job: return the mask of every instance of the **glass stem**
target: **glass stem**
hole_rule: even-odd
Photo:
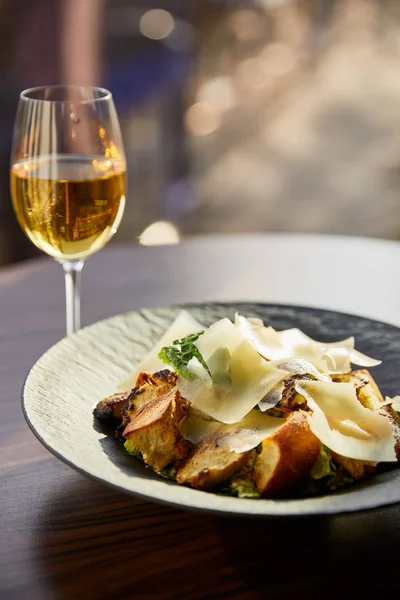
[[[80,307],[81,285],[81,274],[84,263],[84,260],[75,260],[71,261],[62,261],[65,277],[66,310],[66,334],[70,335],[81,328],[81,311]]]

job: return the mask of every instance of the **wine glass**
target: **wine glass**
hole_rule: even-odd
[[[65,275],[66,309],[66,330],[67,336],[80,328],[80,291],[81,273],[85,258],[101,249],[117,231],[124,212],[126,187],[126,162],[118,118],[111,93],[99,87],[73,86],[46,86],[29,89],[21,93],[15,122],[11,159],[11,193],[13,205],[19,224],[29,239],[40,249],[62,264]]]

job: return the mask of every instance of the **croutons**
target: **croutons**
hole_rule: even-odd
[[[139,373],[136,382],[136,387],[138,387],[147,384],[154,385],[158,385],[162,383],[169,384],[171,388],[175,386],[177,377],[176,373],[172,372],[168,369],[164,369],[155,373],[151,373],[143,371]]]
[[[177,376],[167,369],[154,374],[142,372],[138,375],[135,388],[120,393],[116,393],[98,402],[93,411],[94,416],[102,421],[114,422],[123,419],[126,423],[148,402],[172,389],[175,385]]]
[[[356,389],[357,397],[363,406],[387,418],[392,426],[397,460],[400,461],[400,418],[390,405],[386,403],[375,381],[369,371],[365,369],[359,369],[346,374],[333,375],[332,379],[337,382],[353,383]],[[335,454],[335,459],[351,474],[354,479],[359,479],[355,475],[363,468],[359,465],[354,465],[353,459],[347,459]],[[360,461],[355,461],[364,465],[364,475],[369,474],[375,470],[371,468],[371,463],[367,463]],[[353,461],[349,464],[347,461]]]
[[[283,386],[282,397],[275,409],[282,411],[285,416],[287,416],[294,411],[301,410],[308,410],[307,403],[304,397],[297,392],[295,388],[295,385],[298,380],[312,380],[315,378],[307,374],[295,375],[283,381]]]
[[[179,423],[186,414],[188,403],[181,396],[178,390],[173,390],[150,401],[137,413],[124,430],[123,435],[142,455],[144,462],[160,473],[165,467],[174,461],[183,459],[188,453],[188,443],[182,437],[179,431]]]
[[[153,374],[143,372],[139,374],[136,382],[137,384],[130,395],[121,412],[124,428],[134,418],[145,405],[159,397],[169,392],[175,387],[177,375],[167,369]]]
[[[395,450],[397,459],[400,463],[400,417],[398,413],[394,410],[390,404],[385,404],[376,411],[380,414],[388,419],[392,426],[393,431],[393,435],[395,442]]]
[[[247,497],[274,497],[301,492],[320,454],[321,442],[311,431],[307,419],[310,409],[305,398],[296,391],[296,380],[315,379],[313,375],[294,375],[285,379],[281,385],[282,397],[273,410],[286,418],[278,430],[267,438],[255,449],[240,453],[233,452],[223,441],[226,425],[222,424],[195,446],[184,439],[179,430],[180,423],[189,411],[196,411],[181,395],[176,386],[177,375],[166,369],[157,373],[142,372],[138,375],[135,388],[121,394],[116,394],[99,402],[94,411],[95,416],[103,420],[121,421],[115,435],[129,441],[133,448],[128,450],[142,458],[145,463],[159,473],[166,475],[169,467],[172,475],[180,484],[203,490],[218,490],[218,486],[225,484],[224,492],[230,486],[231,492]],[[360,369],[350,373],[333,375],[331,380],[354,385],[360,404],[388,418],[393,428],[397,457],[400,461],[400,417],[385,401],[368,370]],[[337,465],[336,474],[349,474],[355,481],[373,473],[378,468],[375,463],[348,458],[331,451],[330,455]]]
[[[321,443],[311,431],[304,411],[296,411],[291,414],[284,425],[277,431],[262,442],[262,451],[257,457],[254,467],[254,477],[258,491],[263,496],[274,496],[296,488],[306,479],[319,455],[321,447]]]
[[[96,406],[93,412],[95,417],[102,421],[106,421],[113,422],[111,421],[121,420],[121,413],[122,409],[126,402],[129,398],[132,393],[132,389],[122,393],[117,393],[105,399],[100,401]]]
[[[331,450],[333,460],[343,467],[347,472],[354,480],[358,480],[362,479],[368,475],[373,474],[376,470],[376,463],[345,457],[332,451]]]
[[[177,471],[177,481],[181,484],[204,490],[212,489],[230,477],[247,463],[250,456],[250,451],[239,454],[231,450],[225,445],[220,445],[219,442],[223,433],[223,428],[220,430],[206,437],[195,448]]]
[[[368,370],[364,369],[358,369],[349,373],[341,374],[336,374],[331,377],[334,382],[350,383],[354,385],[359,400],[363,406],[371,410],[376,411],[384,404],[384,400],[380,391],[372,376]]]

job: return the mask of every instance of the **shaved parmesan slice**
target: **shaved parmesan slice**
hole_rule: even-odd
[[[225,361],[223,367],[225,376],[230,376],[225,385],[218,383],[221,372],[217,370],[213,374],[213,384],[210,389],[200,379],[186,380],[182,377],[178,378],[177,385],[183,397],[199,410],[224,423],[235,423],[244,417],[273,388],[287,375],[285,371],[278,369],[261,358],[248,341],[244,340],[234,326],[227,318],[216,324],[217,335],[207,336],[208,330],[196,341],[200,342],[201,338],[206,337],[205,343],[197,344],[207,365],[218,349],[222,338],[224,346],[230,352],[229,371],[225,371]],[[231,336],[231,328],[236,331]]]
[[[226,348],[231,355],[237,347],[244,341],[244,338],[239,331],[228,318],[224,318],[212,324],[196,341],[195,344],[207,365],[208,365],[210,359],[221,347]]]
[[[272,361],[269,364],[279,369],[287,372],[287,376],[294,375],[312,375],[317,380],[332,382],[328,374],[321,372],[311,363],[303,359],[295,358],[287,358],[283,359]],[[284,385],[280,383],[268,392],[258,405],[259,409],[263,412],[276,406],[282,398],[284,390]]]
[[[183,419],[180,424],[180,431],[182,436],[196,445],[208,436],[218,432],[218,445],[225,445],[232,451],[239,453],[245,452],[254,448],[259,445],[262,441],[277,431],[286,420],[281,418],[276,418],[265,415],[253,409],[251,412],[238,422],[233,424],[227,425],[222,424],[215,421],[211,422],[192,415]]]
[[[220,347],[211,355],[207,362],[207,366],[214,382],[220,385],[228,385],[230,382],[230,373],[231,353],[227,347]]]
[[[232,386],[224,387],[214,384],[211,389],[206,387],[200,380],[190,381],[178,376],[177,386],[183,397],[191,403],[196,408],[218,420],[224,423],[234,423],[241,419],[253,408],[257,405],[260,401],[286,374],[268,365],[264,372],[264,375],[243,389],[238,389]]]
[[[332,347],[324,350],[323,357],[327,364],[328,368],[330,374],[346,373],[351,370],[351,366],[349,354],[349,350],[344,347]]]
[[[358,400],[354,386],[347,383],[330,383],[322,381],[300,381],[295,384],[296,391],[306,399],[308,405],[312,412],[306,414],[311,431],[331,450],[345,457],[375,462],[388,462],[396,460],[392,427],[388,419],[364,407]]]
[[[232,425],[226,426],[226,435],[223,439],[223,443],[226,443],[230,449],[238,453],[241,453],[252,449],[259,445],[264,440],[273,434],[285,423],[286,419],[271,417],[253,409],[249,414],[244,417],[240,422]]]
[[[119,390],[126,390],[135,386],[137,377],[140,371],[155,372],[168,367],[158,358],[158,354],[163,347],[171,344],[176,340],[184,337],[190,334],[203,330],[204,328],[191,314],[184,310],[182,310],[165,333],[148,354],[118,386]]]
[[[274,407],[281,401],[284,390],[285,389],[283,384],[280,383],[267,393],[259,403],[258,406],[261,412],[264,412]]]
[[[326,371],[332,374],[350,372],[352,363],[360,366],[371,367],[382,363],[357,351],[354,347],[355,342],[353,337],[331,343],[314,340],[296,328],[279,331],[275,330],[271,327],[264,327],[260,319],[248,319],[236,313],[235,318],[235,324],[243,336],[250,341],[259,353],[268,360],[274,360],[290,356],[294,357],[303,358],[313,363],[320,371],[324,372],[324,363],[328,364]]]
[[[305,344],[298,344],[284,349],[286,353],[285,356],[290,356],[294,358],[302,359],[312,363],[317,369],[321,372],[329,373],[329,366],[327,360],[331,358],[326,356],[324,349],[310,343]]]
[[[212,379],[209,373],[201,363],[197,357],[192,357],[187,365],[188,370],[196,377],[203,381],[207,387],[211,388],[213,383]]]
[[[352,436],[361,439],[365,439],[369,440],[374,437],[369,433],[363,429],[353,421],[346,419],[341,421],[331,417],[330,422],[331,426],[335,426],[338,429],[345,435]]]
[[[249,340],[260,355],[267,359],[272,361],[287,358],[300,358],[312,363],[316,366],[318,370],[328,372],[328,368],[326,363],[323,359],[324,351],[316,345],[298,329],[294,329],[278,332],[271,327],[265,327],[258,322],[251,321],[236,313],[235,318],[235,324],[245,339]]]
[[[395,411],[400,412],[400,395],[397,395],[392,398],[391,398],[387,396],[385,399],[387,403],[391,404],[392,407]]]
[[[307,342],[318,346],[325,349],[325,354],[332,357],[337,363],[337,369],[339,369],[338,359],[339,355],[336,350],[347,350],[348,359],[350,363],[360,366],[371,367],[379,365],[382,361],[370,357],[360,352],[355,349],[355,340],[354,336],[335,342],[320,342],[309,337],[298,329],[289,329],[281,332],[283,341],[283,343],[292,344],[300,344],[302,339],[304,344]],[[337,372],[346,372],[337,370]],[[347,370],[351,370],[349,366]],[[347,361],[345,365],[347,368]]]
[[[179,430],[183,438],[196,445],[200,443],[207,436],[212,434],[221,428],[222,424],[216,420],[208,421],[192,413],[191,415],[184,417],[179,424]]]
[[[243,337],[251,342],[254,348],[258,351],[260,355],[269,360],[277,360],[291,355],[287,353],[287,349],[283,345],[278,332],[271,327],[266,327],[261,324],[263,322],[256,320],[250,320],[236,313],[235,318],[235,325]]]
[[[314,376],[317,380],[332,381],[328,374],[319,371],[315,366],[315,365],[308,361],[300,358],[285,358],[279,360],[271,361],[270,365],[271,364],[277,368],[285,371],[291,375],[306,374]]]
[[[372,367],[380,365],[383,362],[368,356],[352,348],[349,353],[350,362],[355,365],[367,367]]]
[[[279,332],[282,342],[285,345],[307,344],[308,343],[314,344],[328,348],[342,347],[350,349],[353,349],[355,344],[355,340],[353,336],[340,341],[328,343],[315,340],[307,335],[297,328],[293,328],[291,329],[283,330]]]
[[[192,406],[190,406],[187,414],[193,416],[197,417],[203,420],[212,422],[215,421],[213,418],[200,410]]]

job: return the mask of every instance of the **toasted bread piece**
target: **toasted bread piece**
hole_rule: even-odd
[[[177,472],[177,479],[178,483],[191,486],[198,489],[209,490],[215,487],[230,477],[247,463],[250,457],[251,451],[247,451],[239,454],[233,451],[230,451],[228,447],[219,443],[222,436],[221,430],[213,433],[202,440],[189,455]]]
[[[94,416],[103,421],[109,421],[113,422],[123,420],[126,425],[133,416],[148,402],[172,389],[175,385],[177,376],[167,369],[153,374],[144,372],[139,373],[135,388],[120,393],[116,393],[98,402],[93,412]]]
[[[123,424],[123,429],[134,418],[145,405],[159,397],[169,392],[175,387],[177,375],[166,369],[153,374],[149,373],[141,372],[136,381],[137,385],[133,390],[121,411]]]
[[[143,371],[139,373],[136,382],[136,387],[138,387],[147,384],[154,385],[158,385],[163,382],[170,385],[172,387],[176,385],[177,374],[173,372],[168,369],[164,369],[155,373],[151,373]]]
[[[130,422],[124,430],[123,435],[135,448],[141,452],[144,462],[159,472],[166,466],[174,461],[183,459],[189,451],[188,443],[182,437],[179,431],[179,424],[182,418],[186,415],[188,404],[181,396],[178,390],[173,390],[147,403]]]
[[[364,369],[359,369],[343,374],[336,374],[332,376],[333,382],[344,383],[350,383],[354,385],[358,399],[362,405],[371,410],[377,410],[383,402],[383,398],[376,384],[368,370]],[[345,469],[354,480],[359,480],[376,471],[376,463],[345,457],[332,451],[332,456],[335,461]]]
[[[103,421],[110,421],[121,420],[121,413],[122,409],[126,402],[129,398],[132,393],[132,389],[125,392],[113,394],[113,395],[100,401],[96,406],[93,412],[94,416],[99,419]]]
[[[315,435],[310,430],[305,412],[300,410],[292,413],[284,424],[277,431],[262,442],[262,451],[257,457],[254,467],[254,477],[258,491],[263,496],[274,496],[296,488],[307,478],[320,453],[321,443]]]
[[[334,461],[343,467],[347,472],[354,480],[358,480],[362,479],[368,475],[373,474],[376,470],[376,463],[347,457],[341,455],[331,450],[332,457]]]
[[[387,418],[392,426],[395,443],[395,450],[398,461],[400,461],[400,417],[384,399],[374,379],[369,371],[365,369],[359,369],[346,374],[339,374],[332,377],[334,381],[338,382],[353,383],[356,389],[357,396],[361,404],[365,407]],[[354,479],[358,479],[375,471],[373,463],[348,458],[333,454],[335,460],[345,468]]]
[[[393,435],[395,442],[395,450],[397,459],[400,463],[400,417],[398,413],[394,410],[390,404],[385,404],[377,410],[378,414],[385,416],[390,422],[392,426],[393,431]]]
[[[377,411],[385,402],[381,393],[377,385],[369,371],[366,369],[359,369],[350,372],[350,373],[332,375],[333,382],[352,383],[356,389],[357,396],[362,405],[370,410]]]
[[[299,375],[294,375],[282,382],[283,387],[281,399],[275,408],[281,411],[286,416],[287,416],[294,411],[301,410],[309,411],[305,398],[296,391],[295,385],[298,380],[312,380],[316,379],[312,375],[304,374]]]

